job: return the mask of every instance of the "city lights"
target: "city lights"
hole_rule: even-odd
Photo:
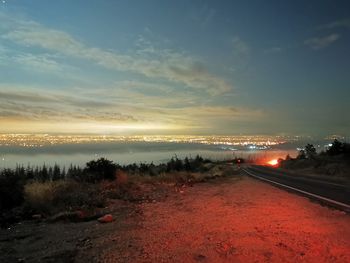
[[[237,136],[206,136],[184,135],[176,135],[172,136],[168,135],[146,135],[124,136],[102,135],[59,135],[37,134],[2,134],[0,137],[0,146],[10,146],[33,147],[41,147],[49,145],[70,144],[96,143],[129,142],[158,142],[181,143],[190,143],[212,145],[239,146],[246,147],[251,150],[259,150],[268,149],[268,147],[285,143],[290,139],[277,136],[243,136],[245,135]]]

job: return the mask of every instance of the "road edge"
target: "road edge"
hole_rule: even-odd
[[[350,214],[350,205],[327,198],[319,195],[315,194],[290,186],[270,180],[257,175],[252,173],[252,172],[242,167],[242,171],[246,173],[248,175],[256,179],[267,182],[271,184],[276,185],[282,188],[285,188],[291,191],[296,192],[311,199],[316,200],[322,203],[341,210],[345,212]]]

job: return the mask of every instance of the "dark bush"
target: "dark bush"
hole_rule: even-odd
[[[4,169],[0,174],[0,211],[7,210],[20,205],[23,201],[24,181],[20,176],[13,171],[8,169]]]
[[[24,208],[32,213],[37,213],[45,215],[50,215],[62,211],[74,211],[83,208],[87,208],[100,207],[104,205],[104,199],[102,196],[98,185],[83,182],[79,182],[72,180],[55,180],[57,181],[43,182],[36,181],[25,185],[24,193],[25,199]]]
[[[310,159],[315,158],[316,154],[317,156],[316,147],[315,149],[314,145],[310,144],[307,144],[305,147],[305,151],[306,157]]]
[[[350,154],[350,144],[344,142],[344,143],[341,142],[336,139],[335,139],[332,144],[332,145],[326,152],[327,155],[333,156],[338,155],[342,155],[349,156]]]
[[[89,179],[87,180],[94,182],[106,179],[111,180],[115,179],[115,173],[118,167],[118,166],[111,161],[104,158],[99,158],[101,159],[91,161],[87,163],[86,162],[86,167],[84,170],[84,172]]]
[[[297,159],[300,159],[298,160],[302,159],[306,159],[306,154],[304,150],[300,150],[298,154]]]

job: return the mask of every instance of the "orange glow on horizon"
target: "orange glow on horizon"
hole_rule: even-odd
[[[278,160],[277,159],[273,159],[269,161],[266,163],[272,166],[277,166],[278,164]]]

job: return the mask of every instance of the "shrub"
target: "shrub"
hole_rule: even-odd
[[[126,185],[128,182],[128,176],[125,172],[121,170],[117,170],[115,177],[116,177],[116,181],[117,185]]]
[[[16,206],[19,206],[23,201],[23,179],[19,176],[15,174],[13,170],[4,169],[0,174],[0,212],[11,209]]]
[[[85,183],[73,181],[58,181],[57,185],[54,188],[54,197],[52,201],[53,205],[59,207],[63,208],[66,210],[73,210],[83,208],[102,207],[104,204],[104,200],[101,194],[99,185],[89,183]]]
[[[343,154],[345,156],[349,157],[350,153],[350,144],[345,142],[343,143],[335,139],[332,144],[332,146],[326,151],[326,155],[327,154],[331,156],[339,155]]]
[[[113,163],[113,161],[108,160],[104,158],[99,158],[101,159],[91,161],[87,163],[86,162],[86,166],[85,171],[88,177],[94,182],[99,181],[105,179],[112,180],[115,178],[115,174],[117,167],[117,165]]]
[[[34,183],[26,184],[24,190],[26,203],[30,208],[36,212],[40,212],[47,213],[53,208],[51,208],[52,204],[52,201],[54,197],[54,188],[57,183],[49,182],[32,182]]]
[[[298,154],[297,159],[300,160],[306,159],[306,154],[304,150],[300,150]]]
[[[51,182],[35,182],[25,185],[25,200],[26,208],[34,213],[39,213],[48,215],[62,211],[71,211],[83,208],[89,208],[103,205],[104,201],[99,191],[99,186],[85,183],[79,183],[74,181],[62,180]]]
[[[305,147],[305,151],[306,157],[312,159],[313,157],[314,159],[317,153],[316,152],[316,148],[311,144],[307,144]]]

